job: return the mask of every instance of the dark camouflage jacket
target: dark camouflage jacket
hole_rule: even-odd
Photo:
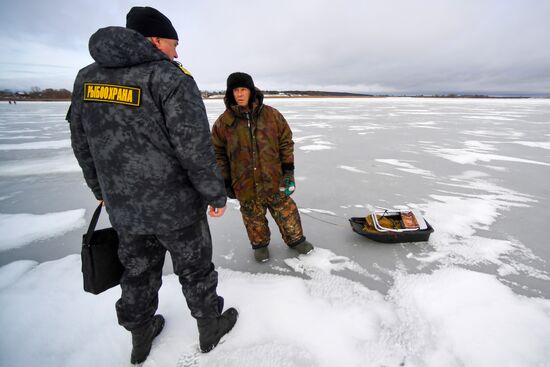
[[[109,27],[98,30],[90,39],[89,46],[91,55],[96,62],[80,70],[75,81],[71,106],[67,118],[70,124],[72,146],[87,183],[97,198],[104,200],[113,226],[118,230],[138,234],[166,233],[189,225],[205,215],[206,206],[223,207],[226,201],[224,183],[216,162],[205,108],[195,81],[140,34],[132,30],[119,27]]]
[[[243,113],[237,105],[230,106],[228,100],[225,101],[227,109],[215,122],[212,131],[213,142],[217,161],[225,181],[232,187],[239,201],[245,201],[268,197],[278,192],[282,180],[283,170],[291,172],[294,168],[294,144],[290,127],[281,113],[274,108],[263,104],[263,94],[256,89],[257,98],[250,113]]]

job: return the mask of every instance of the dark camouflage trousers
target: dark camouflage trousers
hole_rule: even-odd
[[[302,226],[298,209],[296,204],[292,198],[281,192],[270,197],[240,202],[241,207],[240,209],[251,245],[255,248],[268,246],[270,239],[270,231],[266,214],[268,210],[278,226],[284,242],[290,246],[300,242],[304,239]]]
[[[139,235],[123,233],[119,233],[119,257],[125,268],[121,281],[122,294],[116,304],[116,308],[119,324],[131,331],[142,325],[153,317],[158,307],[158,292],[162,283],[162,272],[166,251],[169,251],[173,262],[174,273],[179,277],[183,292],[192,316],[196,318],[212,318],[219,316],[217,289],[218,275],[212,262],[212,246],[211,237],[206,216],[192,225],[168,234],[148,235]]]

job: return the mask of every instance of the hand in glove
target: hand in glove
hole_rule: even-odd
[[[295,190],[295,184],[293,171],[288,171],[283,173],[282,181],[279,189],[280,191],[285,193],[286,196],[289,196],[293,194]]]

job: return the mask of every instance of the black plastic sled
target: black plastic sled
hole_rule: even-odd
[[[349,219],[353,231],[374,241],[385,243],[427,242],[434,229],[418,212],[409,210],[383,210],[376,211],[366,217],[353,217]]]

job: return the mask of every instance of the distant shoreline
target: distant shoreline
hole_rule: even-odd
[[[376,98],[421,98],[444,99],[549,99],[550,96],[535,96],[537,97],[529,96],[458,96],[454,97],[444,96],[421,96],[407,95],[403,96],[381,95],[347,95],[343,96],[339,95],[329,95],[311,96],[307,95],[299,96],[288,96],[268,95],[264,95],[264,98],[289,99],[324,99],[329,98],[340,99],[359,98],[357,99]],[[202,100],[223,99],[223,97],[206,97]]]
[[[454,92],[427,94],[408,94],[404,93],[399,95],[395,94],[376,94],[312,90],[272,90],[266,89],[261,91],[265,98],[293,98],[291,99],[304,98],[316,99],[323,98],[425,98],[462,99],[511,99],[550,98],[550,95],[516,95],[512,94],[506,95],[494,95],[471,92]],[[42,89],[35,87],[29,92],[24,91],[16,92],[6,90],[0,91],[0,101],[39,101],[43,102],[54,101],[70,101],[72,95],[71,91],[64,89],[51,89],[53,88]],[[213,99],[223,99],[225,96],[225,90],[212,91],[204,90],[199,92],[204,100]]]
[[[393,98],[413,98],[436,99],[550,99],[550,96],[426,96],[406,95],[402,96],[382,95],[290,95],[264,95],[264,98],[281,99],[351,99],[370,99]],[[0,101],[4,103],[14,102],[70,102],[70,98],[51,99],[41,98],[0,98]],[[220,96],[212,96],[208,97],[203,97],[202,100],[220,100],[224,98]]]

